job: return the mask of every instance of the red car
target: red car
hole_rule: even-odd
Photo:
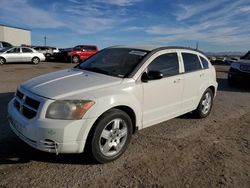
[[[98,52],[98,50],[97,46],[91,45],[77,45],[79,46],[75,46],[72,50],[68,51],[68,56],[71,57],[73,63],[78,63],[83,60],[84,60]]]

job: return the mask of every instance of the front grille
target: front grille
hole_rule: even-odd
[[[250,72],[250,65],[241,65],[240,68],[242,71]]]
[[[40,103],[40,102],[34,99],[29,96],[25,95],[25,94],[18,90],[17,90],[14,103],[15,108],[24,116],[29,119],[31,119],[35,117],[37,113]]]

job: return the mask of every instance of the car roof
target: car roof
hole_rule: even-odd
[[[28,48],[33,49],[31,47],[23,46],[13,46],[10,48]]]
[[[158,51],[168,49],[178,49],[194,51],[202,54],[206,56],[203,52],[196,49],[186,47],[174,46],[164,46],[148,45],[134,45],[136,46],[130,45],[132,46],[128,45],[119,45],[115,46],[107,47],[109,48],[124,48],[135,49],[149,51]]]

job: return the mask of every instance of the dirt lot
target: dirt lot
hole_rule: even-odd
[[[228,67],[224,65],[216,66],[219,86],[217,96],[214,102],[214,107],[211,114],[208,118],[200,120],[194,119],[189,115],[182,116],[174,119],[140,131],[133,136],[132,142],[124,155],[119,159],[111,163],[102,165],[94,164],[84,155],[58,155],[50,154],[37,151],[28,146],[21,141],[11,132],[6,119],[8,101],[12,98],[17,85],[26,80],[38,75],[73,66],[69,64],[57,63],[44,63],[39,65],[19,64],[4,65],[0,67],[0,187],[122,187],[155,187],[155,188],[166,187],[250,187],[250,89],[246,87],[228,87],[226,78]]]

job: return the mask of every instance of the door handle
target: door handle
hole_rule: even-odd
[[[174,80],[174,83],[178,83],[183,79],[180,78],[176,78],[178,79]]]
[[[205,73],[201,73],[200,76],[201,77],[205,75]]]

